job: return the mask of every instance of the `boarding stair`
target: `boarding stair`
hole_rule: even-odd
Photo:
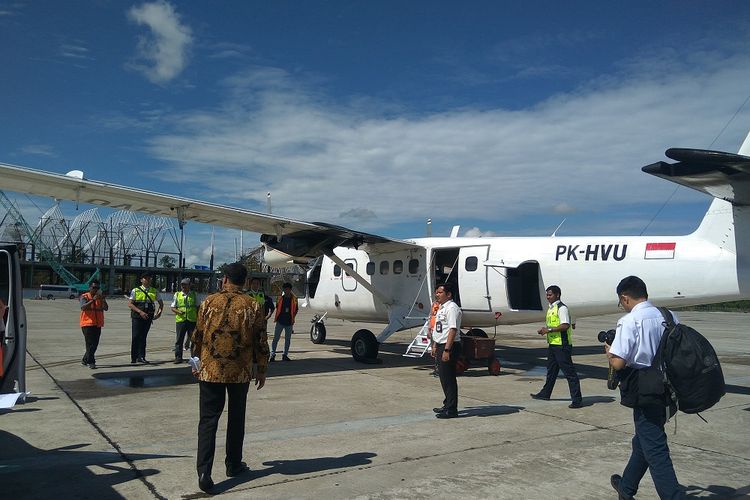
[[[421,358],[430,348],[431,344],[431,340],[429,336],[429,317],[428,319],[419,331],[417,335],[410,344],[405,353],[401,356],[415,358]]]

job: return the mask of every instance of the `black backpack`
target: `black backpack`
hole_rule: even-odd
[[[714,349],[706,338],[689,326],[682,324],[675,324],[673,316],[667,308],[659,308],[664,318],[666,327],[660,343],[659,350],[661,354],[661,368],[678,409],[689,414],[699,413],[715,405],[725,393],[725,384],[722,369]]]

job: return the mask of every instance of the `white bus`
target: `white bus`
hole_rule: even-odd
[[[45,298],[48,300],[52,300],[56,298],[63,298],[76,299],[79,295],[78,289],[65,285],[57,285],[41,284],[39,292],[39,298]]]

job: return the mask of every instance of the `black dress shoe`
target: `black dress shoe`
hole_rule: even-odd
[[[455,418],[459,417],[457,412],[444,411],[439,413],[438,413],[434,416],[439,419],[448,419]]]
[[[240,462],[239,464],[231,465],[226,465],[226,473],[227,477],[234,477],[247,472],[250,470],[245,462]]]
[[[541,395],[543,394],[537,393],[531,393],[530,395],[532,399],[538,400],[542,400],[549,401],[550,399],[551,398]]]
[[[209,475],[205,473],[199,475],[199,479],[198,484],[201,490],[207,493],[211,493],[214,487],[214,483]]]
[[[440,413],[442,413],[446,411],[445,407],[435,407],[434,409],[433,407],[433,412],[437,414]]]
[[[283,361],[291,361],[291,360],[287,355],[283,355],[282,358]]]
[[[624,495],[620,490],[620,484],[622,477],[618,474],[613,474],[610,478],[610,482],[612,486],[618,493],[618,500],[633,500],[635,499],[631,496]]]
[[[574,401],[568,407],[572,409],[576,409],[584,407],[583,406],[582,402],[578,402]]]

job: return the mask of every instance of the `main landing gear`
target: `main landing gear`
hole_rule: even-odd
[[[383,362],[376,356],[378,355],[379,345],[375,336],[371,331],[364,329],[359,329],[353,336],[351,342],[351,349],[352,355],[356,361],[364,363],[373,364]]]

